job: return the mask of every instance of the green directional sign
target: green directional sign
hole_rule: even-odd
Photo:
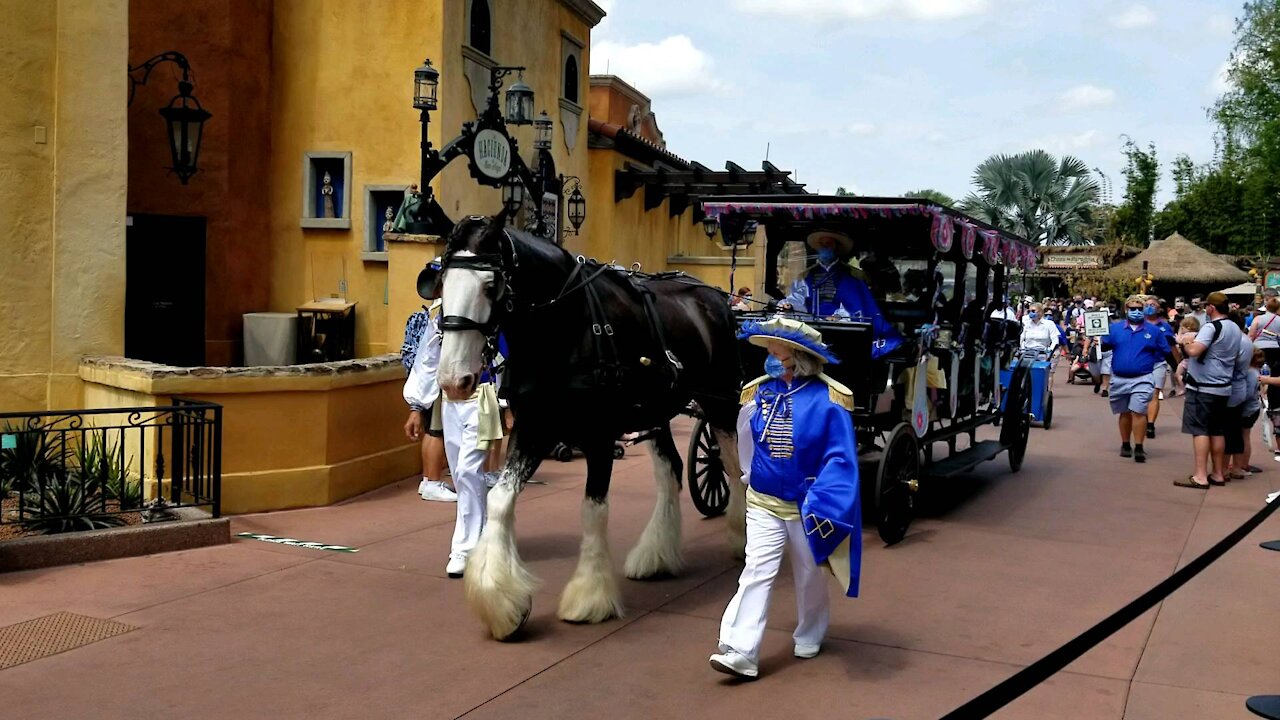
[[[359,552],[359,549],[338,545],[330,545],[318,542],[301,540],[290,538],[278,537],[270,535],[243,532],[236,535],[239,537],[277,544],[312,549],[351,553]]]
[[[7,450],[16,449],[17,445],[17,434],[4,434],[0,436],[0,450]]]

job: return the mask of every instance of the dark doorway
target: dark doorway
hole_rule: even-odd
[[[126,234],[125,355],[130,358],[177,366],[203,366],[205,351],[205,262],[206,218],[153,215],[132,215]]]

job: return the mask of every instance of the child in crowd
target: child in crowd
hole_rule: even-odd
[[[1186,389],[1184,378],[1188,367],[1186,357],[1180,361],[1180,362],[1175,372],[1174,381],[1175,388],[1172,392],[1172,396],[1185,395]],[[1200,328],[1200,324],[1199,320],[1192,316],[1188,315],[1182,321],[1179,326],[1179,333],[1194,333],[1198,332]]]

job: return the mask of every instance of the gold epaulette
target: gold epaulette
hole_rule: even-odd
[[[854,409],[854,401],[852,391],[847,387],[824,373],[817,376],[828,386],[829,392],[829,398],[832,403],[840,406],[851,413]]]
[[[744,405],[754,400],[756,388],[759,384],[769,379],[769,375],[764,375],[753,380],[745,385],[742,390],[740,396],[740,404]]]

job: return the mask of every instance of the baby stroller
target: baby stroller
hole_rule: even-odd
[[[1071,361],[1067,384],[1075,384],[1077,380],[1091,384],[1095,381],[1089,366],[1089,359],[1083,349],[1083,337],[1078,333],[1073,336],[1073,340],[1070,350]]]

